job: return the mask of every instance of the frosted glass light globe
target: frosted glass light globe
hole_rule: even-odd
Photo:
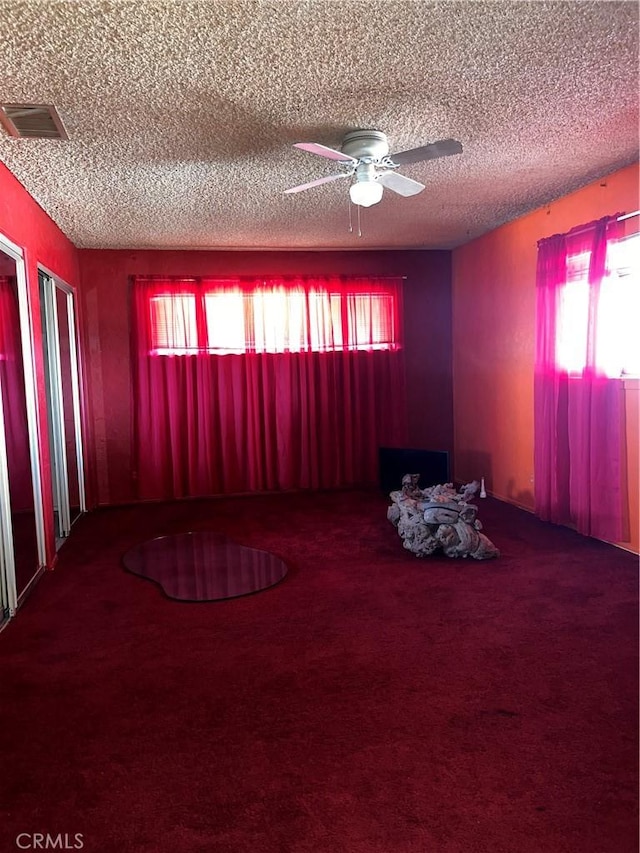
[[[372,181],[359,181],[351,185],[349,192],[351,200],[354,204],[364,207],[369,207],[381,201],[383,194],[383,186],[374,180]]]

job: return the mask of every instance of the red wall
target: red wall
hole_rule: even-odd
[[[639,208],[638,167],[635,163],[505,225],[453,251],[453,357],[455,445],[455,477],[464,481],[484,475],[488,489],[497,497],[532,510],[533,506],[533,378],[535,331],[535,298],[537,241],[607,215],[635,211]],[[638,382],[625,382],[627,412],[629,508],[632,529],[630,541],[621,544],[637,552],[639,548],[638,519]],[[630,233],[638,228],[638,217],[626,221]]]
[[[0,232],[23,250],[29,295],[29,305],[38,400],[37,412],[39,439],[41,450],[41,472],[45,513],[45,528],[48,565],[53,562],[55,555],[55,539],[52,506],[50,463],[47,429],[43,353],[37,266],[41,264],[72,287],[77,287],[79,280],[78,251],[9,170],[0,162]]]
[[[92,410],[91,415],[96,444],[95,467],[98,504],[108,504],[134,501],[136,492],[131,473],[131,400],[128,296],[130,275],[173,275],[178,276],[326,274],[404,276],[405,352],[409,402],[409,446],[452,450],[452,423],[450,252],[404,251],[341,252],[129,251],[80,250],[81,290],[88,358],[87,371]]]

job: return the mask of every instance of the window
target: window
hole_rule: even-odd
[[[185,354],[197,352],[196,300],[194,295],[176,293],[171,295],[161,295],[150,297],[151,326],[153,337],[153,352],[158,355],[166,355],[180,353]]]
[[[572,374],[581,374],[587,363],[587,352],[590,345],[595,347],[595,363],[608,377],[640,376],[640,339],[636,330],[640,313],[640,233],[609,243],[606,264],[606,275],[602,282],[597,306],[590,306],[590,299],[588,275],[590,256],[589,251],[569,256],[567,262],[567,281],[560,293],[556,354],[558,366]],[[597,310],[597,333],[595,342],[587,341],[589,310]]]
[[[321,286],[316,283],[286,285],[263,283],[249,288],[237,286],[228,281],[209,281],[182,287],[159,288],[149,299],[151,354],[168,356],[204,353],[215,355],[252,353],[317,352],[390,350],[399,349],[397,290],[392,286],[368,285]]]

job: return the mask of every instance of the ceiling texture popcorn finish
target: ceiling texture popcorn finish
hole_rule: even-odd
[[[0,3],[0,103],[54,104],[62,119],[70,140],[15,139],[0,128],[0,158],[77,246],[109,248],[285,248],[294,249],[451,248],[638,159],[638,4],[634,2],[428,2],[424,0],[250,0],[99,2],[4,2]],[[295,142],[314,142],[336,149],[347,132],[363,128],[384,131],[392,151],[402,151],[448,137],[462,142],[462,155],[404,166],[402,174],[427,186],[422,193],[406,199],[385,190],[382,202],[362,212],[362,238],[349,230],[349,181],[334,181],[290,196],[283,190],[334,173],[336,164],[293,148]]]

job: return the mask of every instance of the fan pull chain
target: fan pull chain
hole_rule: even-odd
[[[358,237],[362,237],[361,222],[361,218],[360,216],[361,212],[361,208],[358,204],[357,207]],[[353,206],[350,200],[349,202],[349,233],[353,233],[352,210]]]

